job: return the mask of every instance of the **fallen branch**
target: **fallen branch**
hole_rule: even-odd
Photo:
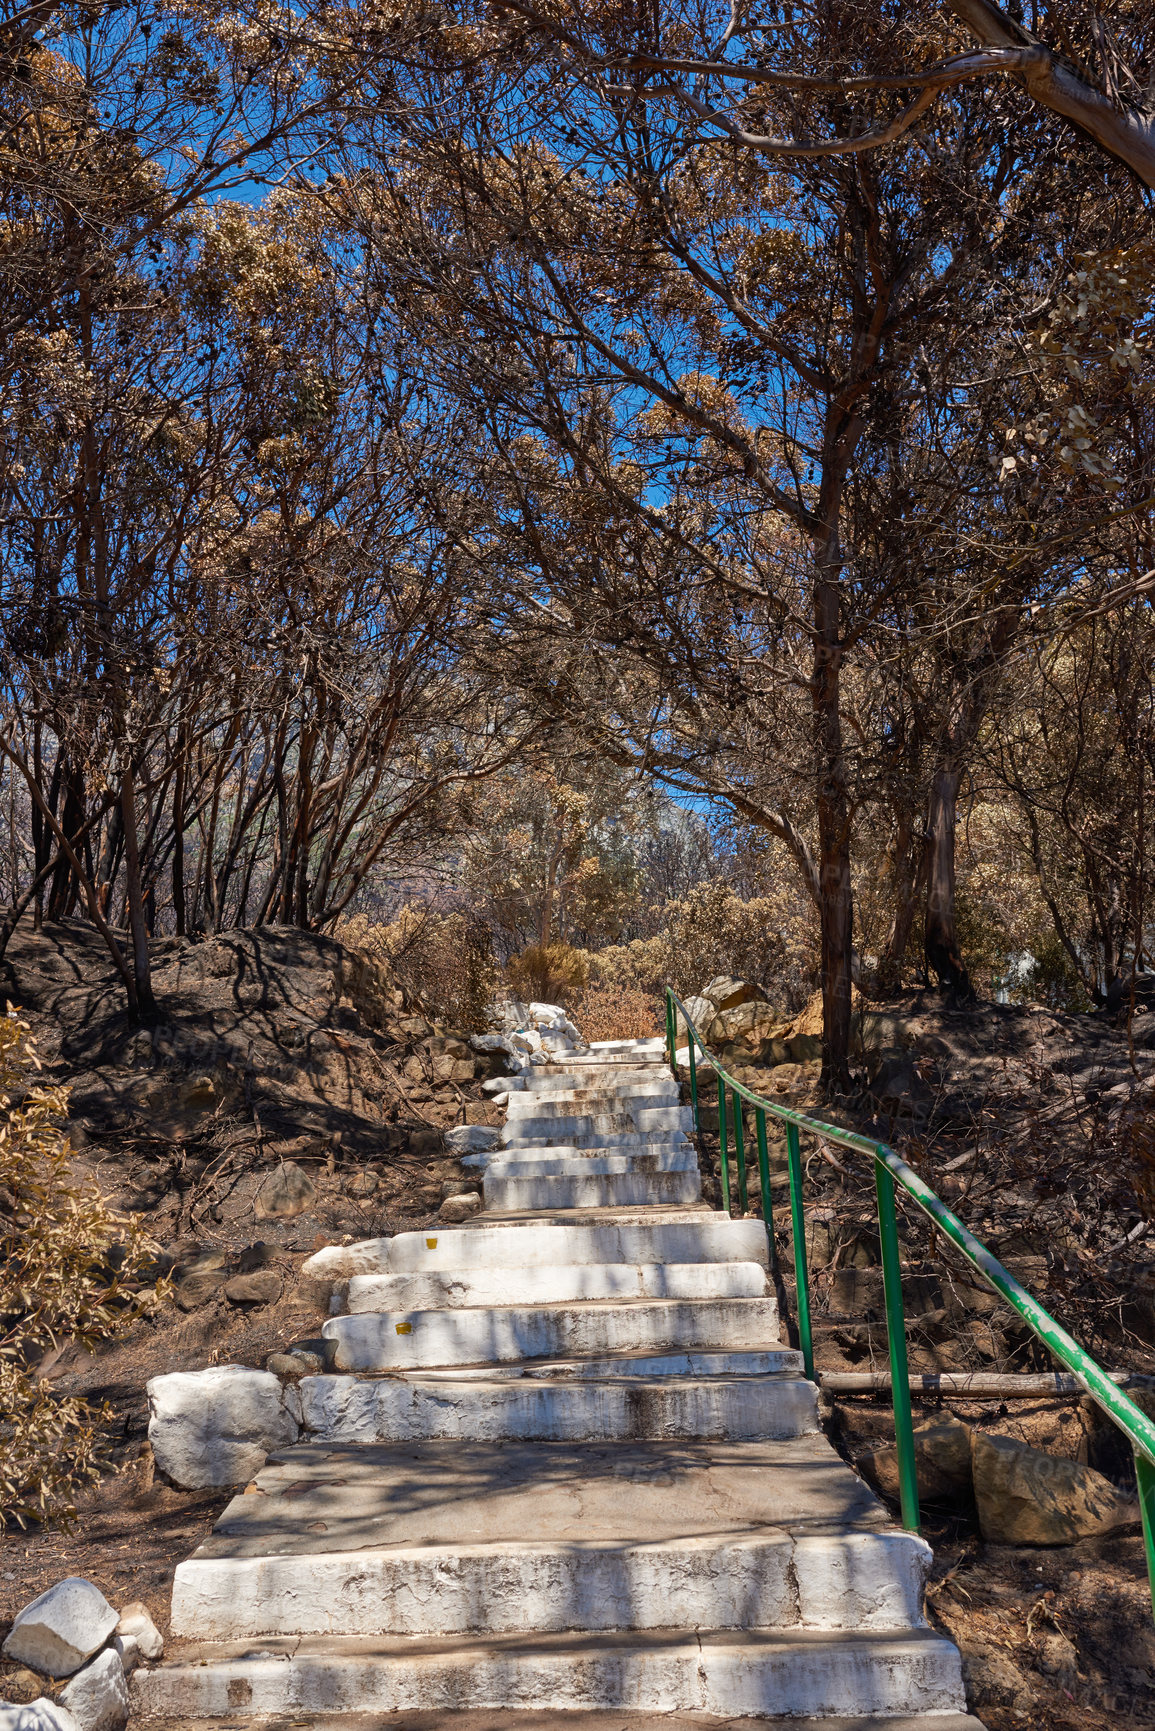
[[[909,1379],[911,1394],[936,1394],[973,1398],[1028,1399],[1077,1396],[1085,1392],[1083,1384],[1071,1373],[1010,1373],[977,1372],[973,1373],[911,1373]],[[891,1388],[890,1372],[825,1372],[818,1370],[817,1379],[823,1392],[830,1394],[890,1393]],[[1121,1387],[1155,1388],[1155,1376],[1116,1371],[1108,1374]]]

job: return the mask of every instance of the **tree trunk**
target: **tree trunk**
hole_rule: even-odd
[[[176,936],[183,938],[187,935],[187,917],[185,883],[185,857],[184,842],[185,820],[185,791],[187,740],[182,731],[175,771],[173,801],[173,852],[171,866],[171,882]]]
[[[132,969],[136,990],[136,1011],[140,1018],[146,1020],[155,1016],[156,1008],[151,979],[147,922],[140,870],[133,773],[130,767],[125,773],[121,791],[121,809],[124,834],[126,865],[126,903],[132,943]]]
[[[962,771],[954,764],[942,764],[936,770],[931,784],[926,839],[926,910],[924,946],[927,963],[937,976],[942,987],[958,1000],[967,1001],[974,998],[974,989],[960,954],[956,930],[956,883],[955,860],[957,803]]]
[[[822,1082],[829,1090],[848,1091],[852,993],[853,902],[850,851],[850,807],[840,713],[840,675],[842,658],[838,585],[827,568],[816,581],[813,679],[821,899],[820,917],[823,1008]]]

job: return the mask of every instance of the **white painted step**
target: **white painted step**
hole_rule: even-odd
[[[722,1444],[512,1445],[441,1444],[387,1448],[300,1446],[283,1451],[227,1506],[207,1540],[177,1569],[171,1617],[174,1634],[214,1640],[328,1633],[361,1636],[700,1628],[888,1631],[925,1627],[921,1599],[932,1552],[920,1538],[888,1527],[882,1506],[819,1437],[738,1447]]]
[[[606,1111],[633,1111],[637,1106],[643,1109],[680,1104],[680,1089],[671,1077],[619,1091],[600,1090],[592,1088],[527,1091],[511,1093],[505,1109],[509,1120],[529,1116],[552,1118],[565,1115],[568,1109],[580,1109],[591,1112]]]
[[[809,1434],[817,1428],[816,1389],[800,1375],[799,1354],[746,1355],[774,1362],[777,1374],[704,1375],[609,1371],[602,1380],[578,1371],[561,1378],[475,1373],[452,1381],[449,1373],[363,1379],[352,1376],[319,1376],[302,1379],[299,1386],[306,1432],[339,1443],[373,1444],[432,1440],[578,1442],[689,1440],[729,1442],[783,1440]]]
[[[626,1222],[505,1224],[491,1223],[482,1216],[468,1227],[405,1233],[343,1246],[330,1246],[307,1259],[301,1272],[314,1278],[341,1278],[356,1273],[470,1269],[517,1266],[523,1268],[610,1263],[689,1263],[755,1261],[768,1266],[766,1229],[760,1221],[732,1220],[721,1214],[703,1212],[698,1218],[670,1220],[640,1218]]]
[[[485,1207],[496,1210],[568,1209],[636,1205],[690,1204],[699,1201],[701,1194],[700,1174],[694,1172],[605,1174],[601,1176],[542,1177],[538,1178],[485,1177],[483,1184]]]
[[[511,1113],[502,1132],[502,1143],[537,1141],[571,1142],[573,1137],[596,1136],[619,1136],[624,1132],[654,1132],[658,1130],[681,1130],[684,1137],[694,1129],[694,1115],[688,1106],[634,1106],[633,1110],[603,1111]]]
[[[135,1712],[160,1716],[317,1715],[425,1710],[548,1707],[570,1711],[595,1709],[789,1718],[909,1713],[915,1701],[923,1713],[963,1712],[965,1705],[958,1648],[929,1629],[881,1634],[836,1634],[801,1631],[648,1632],[379,1639],[372,1641],[325,1636],[264,1639],[256,1652],[246,1640],[222,1652],[201,1645],[131,1678]]]
[[[349,1281],[345,1309],[353,1313],[512,1305],[555,1304],[608,1299],[685,1299],[765,1296],[768,1289],[766,1271],[759,1262],[703,1264],[612,1264],[547,1267],[498,1267],[461,1271],[356,1275]]]
[[[654,1128],[622,1127],[628,1121],[611,1119],[601,1128],[594,1127],[592,1120],[566,1120],[549,1130],[540,1130],[540,1121],[524,1121],[514,1130],[507,1129],[502,1133],[501,1147],[578,1148],[598,1147],[617,1150],[688,1146],[685,1131],[678,1125]],[[528,1128],[536,1124],[538,1129]]]
[[[697,1155],[691,1147],[666,1147],[620,1150],[616,1148],[556,1148],[549,1145],[495,1151],[478,1169],[487,1179],[586,1176],[629,1173],[699,1172]]]
[[[534,1709],[473,1709],[467,1718],[453,1709],[432,1710],[426,1709],[390,1714],[334,1713],[312,1721],[326,1731],[985,1731],[978,1720],[966,1714],[940,1713],[846,1719],[808,1717],[801,1727],[797,1719],[760,1716],[754,1728],[748,1719],[692,1713],[649,1713],[629,1711],[557,1712],[539,1707]],[[283,1715],[244,1715],[244,1731],[286,1731]],[[179,1731],[220,1731],[219,1721],[199,1716],[181,1715]],[[230,1731],[240,1731],[235,1723]]]
[[[676,1081],[666,1065],[634,1067],[617,1064],[591,1065],[587,1063],[578,1066],[568,1062],[561,1066],[535,1066],[521,1075],[525,1087],[516,1094],[549,1094],[555,1091],[572,1089],[594,1092],[628,1092],[634,1089],[664,1088]]]
[[[778,1343],[778,1312],[773,1298],[730,1298],[706,1301],[648,1300],[599,1304],[494,1308],[335,1316],[324,1323],[322,1334],[336,1342],[337,1369],[364,1372],[578,1355],[705,1349],[746,1349]]]

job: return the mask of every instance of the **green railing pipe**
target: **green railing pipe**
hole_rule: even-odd
[[[809,1347],[810,1328],[799,1133],[806,1132],[873,1158],[884,1252],[884,1284],[901,1477],[905,1446],[902,1433],[912,1426],[896,1222],[889,1254],[885,1209],[893,1211],[895,1185],[907,1195],[1076,1378],[1084,1390],[1128,1438],[1134,1451],[1150,1578],[1155,1603],[1155,1424],[951,1211],[917,1173],[889,1145],[801,1113],[754,1092],[736,1080],[708,1050],[680,999],[667,987],[667,1029],[673,1029],[677,1012],[682,1014],[691,1051],[695,1045],[718,1079],[725,1209],[730,1209],[725,1129],[725,1090],[731,1089],[738,1117],[743,1099],[786,1125],[800,1340],[811,1377],[814,1365]],[[904,1522],[912,1525],[909,1484],[902,1497]],[[764,1218],[768,1186],[764,1178]],[[913,1481],[913,1447],[909,1459]],[[912,1521],[917,1525],[917,1499]]]

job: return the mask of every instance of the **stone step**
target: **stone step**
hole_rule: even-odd
[[[699,1172],[698,1159],[693,1147],[650,1147],[639,1149],[568,1148],[563,1151],[543,1145],[495,1151],[477,1168],[485,1178],[496,1180],[505,1177],[514,1178],[586,1176],[627,1173]]]
[[[749,1720],[694,1713],[663,1713],[659,1715],[628,1711],[569,1713],[538,1708],[530,1710],[473,1710],[465,1714],[449,1709],[388,1713],[333,1713],[318,1721],[328,1731],[985,1731],[978,1720],[966,1714],[943,1714],[807,1719],[801,1728],[797,1720],[762,1716],[754,1727]],[[283,1715],[244,1715],[244,1731],[286,1731]],[[219,1731],[218,1720],[181,1715],[178,1731]],[[136,1715],[132,1731],[176,1731],[171,1721]]]
[[[622,1111],[637,1107],[644,1109],[668,1108],[681,1105],[679,1088],[671,1078],[652,1082],[611,1089],[589,1088],[560,1089],[555,1091],[516,1091],[510,1094],[507,1104],[507,1117],[513,1118],[530,1115],[539,1115],[552,1118],[580,1108],[586,1111]]]
[[[220,1718],[276,1713],[323,1718],[338,1712],[380,1713],[424,1709],[533,1708],[544,1701],[553,1710],[622,1709],[649,1713],[700,1712],[721,1716],[793,1718],[901,1714],[916,1700],[924,1714],[963,1713],[965,1703],[958,1648],[931,1630],[862,1634],[814,1632],[715,1631],[692,1633],[674,1631],[469,1637],[362,1639],[323,1636],[264,1639],[256,1651],[247,1640],[229,1645],[198,1644],[131,1678],[135,1712],[172,1718],[184,1714]]]
[[[792,1438],[812,1432],[817,1426],[816,1390],[801,1377],[800,1353],[745,1355],[775,1364],[776,1374],[722,1376],[707,1374],[610,1370],[603,1378],[562,1368],[561,1379],[475,1372],[452,1381],[448,1374],[396,1375],[374,1380],[342,1375],[307,1377],[299,1383],[304,1425],[309,1433],[335,1442],[365,1444],[432,1440],[577,1442],[689,1440],[754,1441]]]
[[[529,1178],[485,1176],[483,1186],[486,1208],[498,1210],[570,1209],[596,1207],[634,1205],[689,1204],[697,1202],[702,1194],[698,1171],[668,1173],[632,1173]]]
[[[617,1093],[676,1083],[667,1066],[626,1066],[619,1064],[592,1065],[588,1063],[578,1066],[568,1061],[561,1065],[535,1066],[522,1073],[523,1088],[515,1091],[518,1095],[545,1093],[561,1090],[604,1091]]]
[[[345,1306],[349,1313],[445,1309],[472,1307],[568,1303],[620,1298],[686,1299],[765,1296],[768,1289],[766,1270],[759,1262],[704,1264],[610,1264],[528,1268],[513,1266],[459,1271],[357,1275],[349,1281]]]
[[[774,1298],[732,1298],[703,1301],[646,1300],[567,1305],[400,1312],[332,1317],[323,1324],[322,1334],[336,1342],[336,1367],[341,1370],[370,1373],[444,1365],[497,1363],[573,1354],[608,1355],[684,1350],[739,1349],[778,1344],[778,1315]]]
[[[887,1528],[884,1510],[859,1479],[817,1437],[745,1445],[669,1443],[602,1445],[432,1443],[388,1449],[303,1445],[283,1451],[226,1507],[206,1541],[175,1572],[172,1632],[211,1641],[295,1635],[377,1636],[688,1628],[892,1631],[925,1626],[921,1603],[931,1550],[918,1536]]]
[[[679,1124],[663,1127],[603,1128],[584,1128],[581,1119],[572,1124],[563,1122],[550,1131],[540,1128],[540,1121],[522,1120],[515,1130],[506,1130],[499,1146],[503,1148],[600,1148],[617,1150],[688,1146],[686,1134]],[[521,1126],[531,1124],[538,1126],[532,1130]]]
[[[588,1266],[603,1263],[690,1263],[756,1261],[768,1266],[766,1230],[760,1221],[730,1219],[718,1213],[704,1211],[695,1218],[668,1220],[640,1216],[632,1220],[591,1223],[496,1224],[482,1216],[465,1228],[404,1233],[345,1246],[330,1246],[307,1259],[301,1272],[313,1278],[346,1278],[353,1274],[504,1267],[554,1268],[560,1265]]]
[[[560,1141],[580,1140],[590,1137],[603,1137],[612,1141],[624,1134],[649,1134],[675,1132],[690,1133],[694,1127],[692,1109],[673,1105],[662,1105],[651,1107],[639,1107],[632,1111],[555,1115],[541,1114],[510,1116],[500,1138],[503,1145],[523,1144],[532,1141]]]

